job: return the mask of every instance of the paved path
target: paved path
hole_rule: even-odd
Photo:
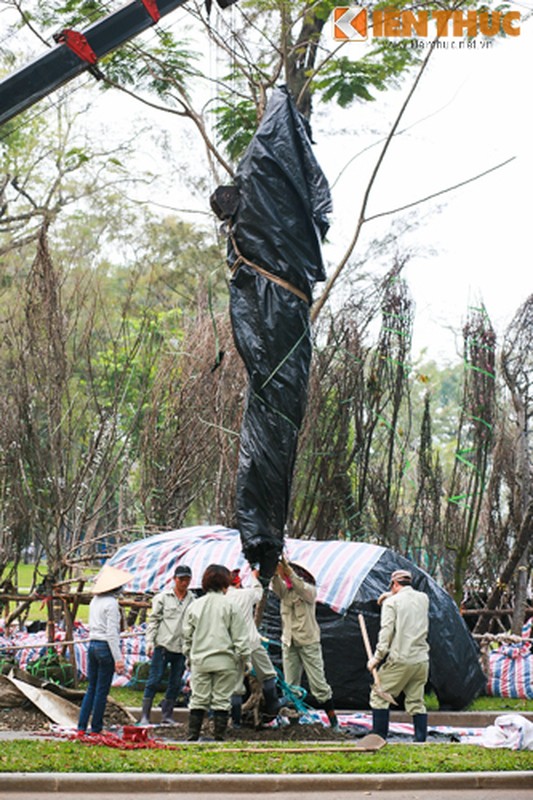
[[[494,723],[496,717],[506,713],[517,713],[533,722],[533,711],[520,712],[490,711],[453,711],[441,710],[441,711],[428,711],[428,723],[429,727],[446,726],[463,728],[470,727],[483,728]],[[392,710],[390,714],[390,722],[412,722],[412,717],[405,712]],[[176,708],[173,713],[175,721],[186,722],[188,718],[188,709],[182,708]],[[367,710],[337,710],[338,716],[356,714],[364,714],[371,720],[371,712]],[[160,707],[153,707],[152,712],[152,721],[156,724],[161,718],[161,711]],[[138,720],[142,711],[139,707],[128,707],[128,711]]]

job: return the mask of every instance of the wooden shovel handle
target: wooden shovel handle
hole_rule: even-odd
[[[373,655],[367,630],[365,620],[362,614],[358,614],[358,619],[366,651],[369,661]]]
[[[373,656],[373,654],[366,626],[365,620],[362,614],[358,614],[358,619],[360,626],[363,639],[368,659],[369,661]],[[377,673],[377,669],[374,667],[371,672],[373,678],[376,685],[379,689],[380,685],[379,677]]]
[[[369,661],[373,656],[365,620],[362,614],[358,614],[358,619],[364,643]],[[377,669],[373,668],[371,672],[377,692],[388,702],[394,705],[398,705],[394,697],[388,692],[384,692],[382,689],[378,674]]]

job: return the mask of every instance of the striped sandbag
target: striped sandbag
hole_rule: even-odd
[[[512,698],[533,699],[533,653],[520,654],[519,650],[524,646],[517,645],[517,657],[512,657],[499,649],[489,654],[489,675],[487,685],[487,693],[492,696]],[[510,650],[507,645],[506,650]]]
[[[526,699],[533,699],[533,656],[530,645],[533,617],[526,620],[522,628],[523,643],[517,642],[503,645],[489,654],[489,676],[487,686],[487,693],[491,696]]]
[[[20,631],[9,637],[0,635],[0,653],[13,653],[16,662],[20,668],[27,671],[40,659],[48,655],[53,650],[59,655],[62,651],[65,638],[64,631],[57,629],[53,646],[48,643],[46,632],[30,633]],[[123,686],[128,684],[133,677],[135,664],[149,660],[146,654],[145,637],[145,624],[129,628],[127,636],[123,638],[121,646],[125,665],[124,671],[121,675],[115,674],[113,680],[113,686]],[[88,643],[89,629],[79,624],[76,629],[74,652],[78,679],[83,680],[87,678],[88,668]],[[14,651],[9,649],[14,646],[21,648]]]

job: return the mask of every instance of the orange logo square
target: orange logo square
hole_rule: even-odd
[[[365,41],[368,37],[368,17],[366,9],[357,7],[335,7],[333,18],[333,35],[335,40],[340,41]]]

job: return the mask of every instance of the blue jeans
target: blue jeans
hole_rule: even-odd
[[[154,649],[148,679],[146,683],[143,696],[147,699],[153,699],[157,691],[157,688],[163,677],[167,664],[170,664],[170,668],[168,684],[166,689],[165,698],[173,703],[176,701],[181,685],[181,681],[185,665],[185,656],[181,653],[173,652],[168,650],[162,646],[156,646]]]
[[[107,642],[91,640],[89,645],[88,658],[88,687],[82,703],[78,723],[78,730],[86,732],[89,719],[92,713],[91,732],[100,733],[103,727],[103,719],[108,695],[111,685],[115,668],[115,662]]]

